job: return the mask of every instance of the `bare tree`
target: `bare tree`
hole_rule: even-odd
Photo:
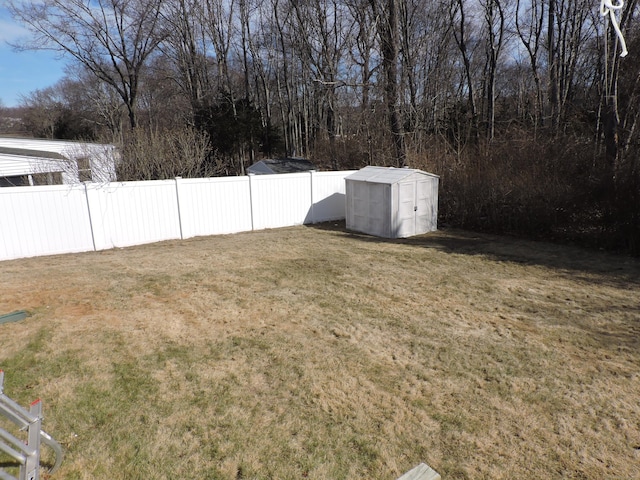
[[[343,5],[335,0],[315,0],[309,3],[301,4],[294,1],[293,8],[295,13],[296,27],[301,34],[297,46],[300,50],[301,57],[307,64],[307,69],[313,76],[309,79],[316,84],[318,110],[322,124],[329,140],[330,160],[333,168],[337,168],[336,136],[338,129],[338,104],[337,89],[344,85],[344,80],[339,77],[339,72],[353,23]]]
[[[268,21],[263,18],[261,22],[253,16],[270,18],[268,14],[268,3],[259,1],[254,5],[250,5],[246,0],[242,0],[241,5],[244,26],[243,28],[246,32],[246,43],[253,73],[254,93],[257,102],[261,107],[263,127],[270,125],[272,121],[273,85],[271,72],[276,68],[277,46],[276,36]],[[250,26],[253,20],[257,28],[253,31]],[[247,58],[246,64],[250,63]]]
[[[376,133],[373,103],[375,82],[374,77],[378,70],[379,64],[377,57],[377,19],[367,0],[347,0],[346,4],[355,23],[351,46],[348,50],[349,54],[350,68],[353,72],[352,79],[355,100],[359,105],[358,120],[350,129],[357,134],[360,149],[365,154],[366,164],[375,164],[375,157],[379,155],[374,152],[374,142]]]
[[[622,68],[622,77],[616,81],[621,81],[621,89],[624,95],[621,107],[621,122],[624,132],[621,146],[625,154],[630,152],[632,146],[640,145],[638,138],[638,123],[640,120],[640,65],[636,62],[626,62]],[[633,0],[627,4],[627,8],[623,13],[623,25],[628,32],[632,29],[628,28],[629,22],[637,11],[639,4],[638,0]],[[635,37],[630,39],[637,49],[640,44],[640,28],[636,27],[635,32]],[[640,175],[640,159],[637,155],[633,160],[637,174]],[[620,57],[617,57],[617,61],[620,62]]]
[[[201,22],[209,40],[213,46],[217,68],[217,72],[218,88],[232,94],[233,92],[229,69],[229,59],[232,43],[238,39],[235,36],[236,32],[234,28],[235,11],[237,7],[237,0],[205,0],[202,2],[203,8]]]
[[[476,90],[472,66],[472,56],[474,48],[470,39],[471,36],[469,32],[470,27],[467,16],[467,4],[466,0],[455,0],[451,5],[449,14],[453,26],[451,30],[456,44],[461,54],[464,68],[464,76],[466,84],[467,104],[470,114],[472,124],[476,137],[478,133],[478,110],[476,102]]]
[[[548,0],[547,28],[549,100],[551,124],[558,133],[561,129],[565,118],[567,102],[570,98],[574,90],[574,81],[578,62],[582,54],[585,41],[590,34],[586,20],[589,16],[590,9],[593,8],[593,4],[584,0],[570,0],[563,2],[556,0]]]
[[[504,45],[505,35],[505,14],[502,2],[501,0],[484,0],[483,5],[486,34],[486,60],[485,69],[486,75],[484,75],[486,106],[486,118],[485,116],[487,140],[493,140],[495,133],[495,105],[496,95],[495,90],[499,56]]]
[[[136,128],[136,104],[142,70],[148,59],[165,36],[160,24],[160,8],[163,0],[98,0],[89,2],[85,0],[8,0],[9,9],[13,16],[30,30],[31,38],[18,46],[23,49],[53,49],[68,54],[98,78],[115,89],[126,107],[131,128]]]
[[[366,0],[351,0],[346,3],[356,24],[356,29],[354,41],[354,47],[351,51],[351,60],[360,71],[359,75],[360,79],[361,95],[361,112],[364,116],[369,109],[370,105],[370,93],[372,86],[372,81],[377,65],[374,60],[376,44],[377,20],[371,9],[367,8]]]
[[[543,98],[542,82],[540,68],[540,58],[543,41],[543,34],[545,11],[545,3],[541,1],[536,0],[522,4],[522,0],[517,0],[515,18],[516,32],[527,52],[529,59],[529,63],[535,86],[535,95],[534,110],[532,115],[533,119],[534,134],[537,126],[542,124]]]
[[[308,144],[309,136],[305,136],[306,144],[302,140],[300,134],[301,129],[299,125],[301,120],[305,122],[304,130],[308,129],[308,119],[305,114],[299,115],[297,97],[294,87],[295,67],[295,60],[292,45],[291,20],[294,15],[287,3],[279,0],[270,0],[273,16],[272,20],[275,30],[274,42],[277,46],[278,64],[274,72],[280,116],[283,128],[285,148],[288,155],[302,151],[309,152]]]
[[[169,130],[161,129],[144,129],[138,128],[129,132],[123,144],[119,146],[122,153],[122,158],[117,165],[117,178],[122,181],[139,180],[171,179],[179,176],[187,178],[219,175],[224,167],[211,159],[210,142],[208,134],[190,127]]]
[[[44,89],[31,92],[21,98],[21,106],[24,110],[22,121],[25,126],[35,137],[48,138],[52,139],[55,138],[55,129],[60,115],[61,103],[58,93],[54,87],[49,87]]]
[[[444,2],[432,2],[428,0],[406,0],[401,9],[402,15],[400,24],[403,89],[405,106],[408,101],[408,111],[405,111],[406,121],[411,127],[412,149],[414,154],[424,151],[426,136],[436,132],[439,128],[448,102],[455,97],[455,72],[460,69],[453,63],[457,61],[454,43],[451,38],[450,32],[452,27],[448,13],[448,5]]]
[[[167,37],[160,47],[162,52],[174,63],[177,75],[173,79],[187,97],[194,113],[200,108],[204,96],[209,93],[211,87],[207,57],[208,53],[208,42],[202,26],[202,10],[201,3],[197,0],[166,0],[162,12],[166,26],[169,28]]]
[[[396,165],[402,167],[406,165],[406,146],[404,136],[404,131],[399,104],[398,58],[400,47],[399,24],[399,3],[403,0],[387,0],[383,2],[379,0],[370,0],[371,7],[377,22],[385,84],[385,99],[395,154]]]
[[[107,142],[120,141],[123,129],[123,122],[126,122],[125,110],[121,100],[116,90],[110,85],[102,81],[89,72],[83,71],[78,74],[78,81],[83,85],[83,95],[84,101],[87,106],[93,113],[94,120],[101,129],[106,130]]]

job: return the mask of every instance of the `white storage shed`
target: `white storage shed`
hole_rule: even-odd
[[[416,169],[378,167],[368,166],[345,178],[346,184],[346,227],[351,230],[386,238],[403,238],[437,230],[438,198],[439,176]]]

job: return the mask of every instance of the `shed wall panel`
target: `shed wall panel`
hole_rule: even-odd
[[[392,227],[389,212],[389,204],[391,197],[391,185],[369,183],[356,181],[347,181],[347,228],[360,232],[366,233],[379,236],[389,236]]]
[[[369,189],[367,185],[362,183],[352,183],[353,197],[353,229],[360,231],[368,231],[369,227]]]
[[[349,229],[361,232],[368,232],[369,224],[368,190],[367,185],[360,182],[352,181],[348,181],[346,186],[347,190],[347,197],[348,203],[346,221]]]
[[[369,195],[368,200],[368,231],[375,235],[388,237],[392,227],[390,213],[391,186],[380,184],[368,184]]]

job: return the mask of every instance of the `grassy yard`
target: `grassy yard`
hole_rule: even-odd
[[[427,462],[446,479],[593,478],[640,478],[640,261],[585,250],[449,230],[394,242],[346,232],[342,225],[326,224],[169,242],[111,251],[0,262],[0,314],[25,308],[32,316],[19,322],[0,325],[0,368],[6,371],[5,392],[24,405],[41,397],[45,415],[44,429],[62,443],[66,455],[62,467],[50,479],[394,479],[420,462]]]

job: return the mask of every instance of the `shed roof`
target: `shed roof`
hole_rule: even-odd
[[[363,182],[387,184],[394,184],[416,174],[440,178],[436,175],[417,169],[402,168],[386,167],[368,166],[344,178],[347,180],[363,181]]]
[[[295,173],[314,170],[315,166],[311,161],[301,158],[286,158],[282,159],[265,159],[257,162],[247,168],[248,173],[261,174]]]
[[[0,146],[0,154],[27,157],[33,157],[44,158],[59,159],[61,160],[65,158],[64,156],[57,152],[40,150],[29,149]]]
[[[30,156],[29,151],[36,153],[31,153],[32,156],[56,158],[53,155],[60,155],[57,158],[74,158],[84,157],[88,155],[95,155],[113,149],[113,145],[78,142],[74,141],[54,140],[27,138],[0,137],[0,148],[2,148],[4,153],[10,153],[16,155]],[[43,153],[48,151],[48,156]]]

